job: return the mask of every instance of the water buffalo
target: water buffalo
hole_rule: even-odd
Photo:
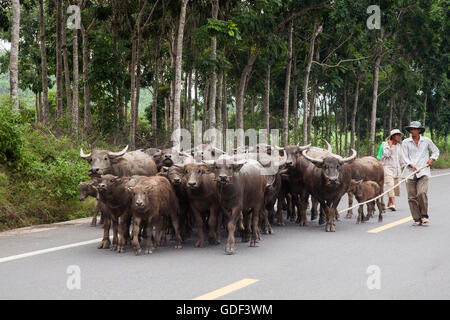
[[[79,190],[80,196],[78,200],[83,201],[89,196],[96,198],[98,193],[96,188],[94,186],[92,181],[88,181],[90,182],[80,182],[78,188],[79,186]],[[91,226],[96,226],[97,222],[97,216],[99,212],[101,212],[99,203],[97,200],[97,204],[95,209],[94,210],[94,214],[91,222]],[[100,224],[104,223],[103,222],[103,213],[101,217]]]
[[[145,252],[150,254],[154,246],[151,235],[154,227],[157,235],[165,231],[165,221],[170,221],[173,227],[175,234],[175,248],[182,248],[181,244],[180,227],[178,217],[178,200],[175,194],[175,191],[166,177],[159,176],[147,177],[139,180],[134,186],[128,186],[127,189],[132,198],[131,203],[131,210],[133,218],[132,241],[134,251],[138,256],[141,252],[141,248],[139,242],[139,235],[141,222],[145,222],[146,228],[147,240]]]
[[[360,158],[356,158],[352,163],[351,169],[352,171],[352,179],[357,180],[369,181],[373,181],[377,183],[380,187],[378,195],[383,193],[384,185],[384,170],[382,165],[380,161],[376,158],[369,156]],[[353,207],[353,194],[350,190],[348,193],[349,207]],[[352,210],[350,208],[347,212],[346,218],[351,218],[353,214]],[[384,210],[384,203],[381,197],[381,204]]]
[[[252,211],[251,222],[251,230],[252,234],[251,239],[250,246],[256,246],[259,236],[258,228],[259,218],[264,206],[264,197],[267,181],[264,175],[261,175],[261,170],[259,162],[249,160],[246,162],[236,163],[223,159],[212,162],[210,165],[214,173],[216,182],[216,193],[218,202],[221,209],[223,209],[228,219],[227,225],[228,237],[225,250],[226,254],[233,254],[235,250],[235,239],[234,234],[238,220],[243,213],[243,220],[248,222],[249,218],[250,210]],[[245,223],[246,229],[243,234],[243,242],[250,229],[249,223]]]
[[[335,232],[335,227],[334,222],[337,211],[336,209],[342,196],[346,193],[350,185],[351,177],[351,167],[350,162],[354,160],[357,154],[353,148],[351,157],[343,158],[335,154],[330,154],[321,158],[313,157],[308,154],[308,150],[304,150],[302,153],[305,158],[311,162],[305,170],[303,178],[304,184],[309,193],[319,201],[321,205],[321,210],[323,209],[327,218],[326,229],[327,232]]]
[[[220,224],[221,218],[216,197],[216,184],[214,180],[214,174],[212,174],[208,165],[203,163],[187,163],[189,164],[174,165],[184,171],[184,175],[183,182],[185,186],[190,209],[194,217],[198,230],[198,238],[195,244],[196,247],[201,247],[204,243],[204,221],[202,216],[204,216],[207,221],[209,229],[208,236],[209,243],[214,244],[220,243]]]
[[[90,163],[90,174],[99,175],[111,174],[119,177],[126,176],[140,175],[145,176],[151,176],[157,174],[157,168],[155,162],[152,157],[140,150],[128,152],[128,145],[121,152],[113,152],[105,150],[96,150],[86,155],[81,148],[80,151],[80,157],[84,159]]]
[[[373,198],[380,194],[380,187],[377,183],[373,181],[369,181],[357,180],[352,179],[350,184],[349,191],[353,193],[359,203],[364,202]],[[379,210],[379,217],[378,221],[381,222],[383,218],[382,215],[383,210],[380,199],[367,203],[368,213],[366,217],[364,217],[363,209],[363,205],[360,205],[358,209],[358,215],[357,222],[358,224],[365,221],[368,221],[370,217],[374,214],[375,210],[375,201]]]
[[[166,149],[160,150],[156,152],[152,152],[152,156],[156,164],[158,172],[160,172],[163,166],[164,167],[170,167],[175,163],[182,163],[189,160],[188,159],[188,158],[192,159],[192,156],[184,152],[179,152],[172,148],[168,148]],[[147,152],[145,153],[149,154],[151,153]]]
[[[101,243],[98,248],[108,248],[111,243],[109,237],[109,232],[111,221],[113,228],[113,235],[112,250],[118,250],[118,252],[123,252],[126,241],[129,240],[129,228],[131,217],[130,209],[132,197],[127,191],[127,187],[133,187],[137,182],[146,177],[144,176],[120,177],[109,174],[95,178],[95,185],[98,191],[98,195],[97,199],[101,206],[102,212],[106,213],[107,219],[104,224],[104,235]]]

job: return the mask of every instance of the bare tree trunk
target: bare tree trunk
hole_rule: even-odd
[[[57,108],[57,118],[62,117],[63,111],[62,90],[63,92],[62,71],[62,63],[61,40],[61,26],[62,14],[61,10],[62,8],[62,4],[60,0],[55,0],[56,9],[57,13],[56,26],[56,82],[57,88],[56,92],[57,96],[56,102]]]
[[[83,66],[83,70],[84,100],[84,123],[83,127],[85,132],[90,132],[91,128],[91,121],[90,98],[90,92],[88,80],[88,34],[90,30],[91,30],[95,23],[95,17],[91,22],[89,26],[86,29],[81,23],[82,43]]]
[[[207,108],[209,100],[209,88],[210,84],[209,79],[206,79],[205,84],[203,104],[202,127],[202,132],[205,132],[206,128],[207,120],[207,113],[208,109]]]
[[[130,73],[131,79],[131,86],[130,91],[131,107],[130,111],[131,115],[130,124],[130,149],[134,151],[136,146],[135,142],[136,130],[135,124],[136,112],[135,106],[136,80],[135,65],[136,67],[136,42],[137,40],[134,32],[132,36],[131,61]]]
[[[311,98],[309,112],[308,120],[307,133],[307,143],[310,143],[311,141],[311,134],[312,122],[315,112],[315,107],[316,93],[318,85],[318,79],[315,79],[312,87],[311,94]]]
[[[175,68],[175,85],[174,108],[174,125],[173,130],[180,129],[180,106],[181,84],[181,77],[182,59],[183,41],[184,31],[186,12],[186,8],[188,0],[181,0],[181,9],[179,21],[179,25],[177,39],[176,55]],[[180,141],[181,137],[176,137],[177,140],[174,142],[176,143]]]
[[[48,85],[47,66],[46,45],[45,30],[44,21],[43,0],[39,0],[39,14],[40,36],[40,42],[41,62],[42,78],[43,100],[43,120],[42,118],[44,124],[48,125],[49,121],[48,95]]]
[[[42,103],[42,92],[39,92],[38,98],[39,100],[39,121],[42,122],[43,116],[43,112],[42,108],[43,110]]]
[[[266,72],[265,90],[264,97],[264,130],[265,128],[267,135],[267,139],[263,142],[267,144],[269,143],[270,118],[270,107],[269,103],[270,97],[270,66],[268,66]]]
[[[76,137],[78,135],[79,113],[78,80],[79,82],[78,69],[78,31],[75,27],[72,31],[73,31],[73,84],[74,82],[73,89],[73,94],[72,103],[73,101],[72,110],[72,117],[73,115],[72,121],[73,133]],[[77,5],[77,0],[74,0],[74,5]]]
[[[322,30],[323,26],[319,25],[319,21],[316,17],[314,25],[314,31],[311,37],[309,50],[308,61],[305,74],[303,90],[303,104],[304,108],[303,121],[303,145],[306,145],[308,137],[307,134],[307,115],[308,115],[307,111],[308,103],[308,91],[309,79],[313,58],[315,41],[318,35]]]
[[[224,138],[225,136],[226,130],[227,130],[229,125],[228,122],[228,117],[227,98],[227,94],[226,77],[226,73],[224,73],[223,80],[223,116],[224,128],[223,126]]]
[[[212,128],[216,127],[216,98],[217,86],[216,88],[217,79],[217,75],[215,65],[213,65],[212,70],[210,76],[210,90],[209,113],[209,127]],[[211,50],[210,57],[211,61],[216,61],[216,56],[217,42],[216,37],[211,37]],[[212,0],[212,18],[216,20],[218,16],[219,4],[219,0]]]
[[[425,94],[424,103],[424,109],[422,119],[422,125],[425,126],[426,117],[427,103],[427,94]]]
[[[185,127],[190,131],[191,131],[192,123],[192,96],[191,98],[192,94],[191,92],[192,90],[192,72],[191,70],[188,74],[187,80],[188,82],[188,90],[187,109],[187,123]]]
[[[165,108],[164,117],[165,123],[164,121],[165,127],[166,132],[169,128],[169,100],[166,96],[164,99],[164,104]]]
[[[236,99],[236,129],[242,129],[242,131],[237,133],[237,142],[238,146],[244,145],[244,137],[243,133],[244,127],[243,110],[245,91],[247,81],[248,82],[253,65],[259,53],[260,48],[257,43],[256,47],[251,54],[250,54],[246,65],[241,73],[239,85],[237,90]]]
[[[194,92],[194,121],[197,121],[198,119],[198,70],[196,70],[195,75]]]
[[[293,88],[292,101],[292,105],[294,116],[293,141],[293,144],[297,145],[298,141],[298,95],[297,74],[297,57],[295,54],[293,64]]]
[[[345,139],[344,146],[344,155],[346,156],[348,153],[348,133],[347,114],[347,79],[346,77],[344,84],[344,99],[343,106],[344,110],[343,115],[344,124],[343,122]]]
[[[187,78],[188,76],[186,72],[184,74],[184,85],[183,98],[182,117],[182,123],[183,123],[182,127],[185,128],[186,128],[187,115],[187,88],[188,80]]]
[[[217,90],[218,93],[217,98],[218,102],[217,111],[217,127],[219,131],[220,132],[221,132],[223,128],[222,115],[222,105],[223,99],[222,95],[223,77],[223,73],[222,71],[219,75]]]
[[[19,41],[20,33],[20,0],[12,0],[12,17],[11,40],[10,63],[10,98],[14,101],[13,112],[19,112],[19,104],[18,87],[19,83],[18,76],[19,71],[18,68]]]
[[[293,46],[292,42],[293,26],[293,21],[291,21],[289,27],[289,31],[287,59],[287,63],[285,79],[284,98],[283,121],[283,131],[282,142],[283,146],[287,146],[289,138],[289,104],[290,82],[291,75],[292,55]]]
[[[38,124],[40,120],[39,117],[40,116],[39,113],[39,100],[37,92],[35,95],[35,125],[37,125]]]
[[[379,74],[379,70],[381,62],[382,54],[382,49],[381,44],[376,50],[376,56],[374,65],[373,78],[373,84],[372,103],[371,114],[370,135],[369,139],[370,147],[370,153],[373,157],[375,154],[375,145],[376,123],[376,114],[377,104],[378,92]],[[383,39],[383,34],[384,32],[382,27],[381,32],[380,38]]]
[[[67,46],[67,36],[66,32],[65,23],[67,20],[67,9],[70,1],[66,0],[63,12],[63,20],[61,21],[62,35],[62,44],[64,67],[65,89],[66,94],[67,114],[72,117],[72,96],[70,79],[69,60]]]
[[[394,104],[395,94],[393,88],[392,90],[389,105],[389,111],[388,128],[388,129],[389,134],[392,129],[392,123],[393,117],[392,119],[393,114]]]
[[[358,74],[356,77],[356,85],[354,103],[353,109],[351,117],[351,131],[350,144],[350,148],[356,149],[355,148],[355,128],[356,130],[355,123],[358,106],[359,92],[360,78]]]

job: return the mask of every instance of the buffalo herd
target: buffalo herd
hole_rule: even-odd
[[[270,234],[274,232],[270,224],[284,225],[283,209],[287,211],[286,218],[304,227],[307,223],[307,209],[311,197],[311,220],[319,219],[319,224],[324,224],[327,232],[335,232],[335,222],[339,217],[337,207],[343,195],[348,193],[351,208],[354,195],[360,203],[383,193],[384,177],[383,168],[378,160],[372,157],[357,158],[357,153],[352,148],[350,157],[342,157],[332,152],[331,146],[327,143],[328,149],[311,146],[290,145],[283,148],[264,144],[239,148],[227,153],[209,144],[203,144],[192,149],[181,151],[174,148],[162,149],[153,148],[128,151],[128,146],[119,152],[96,150],[86,154],[80,149],[80,156],[90,163],[89,174],[92,180],[79,183],[80,202],[91,196],[98,200],[91,225],[97,224],[97,213],[101,211],[104,234],[99,247],[123,252],[130,242],[136,255],[142,252],[140,243],[145,243],[145,253],[151,253],[154,248],[166,242],[167,234],[175,243],[175,248],[181,248],[183,241],[189,238],[195,227],[197,236],[195,246],[200,247],[207,241],[211,244],[221,244],[222,229],[227,232],[225,254],[235,253],[235,233],[240,234],[243,242],[249,241],[251,247],[259,243],[261,233]],[[367,204],[368,212],[365,217],[362,206],[358,210],[357,224],[366,221],[375,213],[375,203]],[[377,200],[380,221],[382,221],[383,203]],[[348,210],[346,217],[352,217],[352,211]],[[111,225],[113,232],[113,238],[111,243],[110,236]]]

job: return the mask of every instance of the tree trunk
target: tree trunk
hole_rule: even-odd
[[[18,76],[19,71],[18,68],[19,43],[20,35],[20,0],[12,0],[12,17],[11,40],[10,63],[10,98],[14,101],[13,112],[19,112],[19,104],[18,87],[19,83]]]
[[[39,94],[35,93],[35,124],[36,126],[39,122],[40,121],[39,116],[39,100],[38,95]]]
[[[194,91],[194,121],[198,121],[198,70],[196,70],[195,74]]]
[[[187,128],[190,132],[191,131],[192,123],[192,96],[191,90],[192,92],[192,72],[191,70],[188,74],[187,80],[188,82],[188,91],[187,108],[186,113],[187,111],[187,119],[186,130]]]
[[[293,43],[292,45],[293,25],[293,21],[291,21],[289,26],[288,51],[286,72],[285,79],[284,98],[283,121],[283,131],[282,142],[283,146],[287,146],[289,138],[289,102],[290,84],[292,57]]]
[[[130,114],[131,112],[130,127],[130,150],[135,150],[136,145],[135,143],[136,129],[135,124],[136,112],[135,105],[136,99],[135,101],[136,77],[135,67],[136,65],[136,43],[137,41],[135,32],[132,36],[131,60],[130,74],[131,78],[130,96],[131,102],[131,107]]]
[[[217,98],[218,102],[217,111],[217,127],[219,132],[222,132],[223,127],[222,116],[223,115],[222,110],[222,106],[223,98],[222,94],[223,78],[223,73],[222,71],[219,75],[217,90],[218,93]]]
[[[298,95],[297,74],[297,57],[295,54],[293,64],[293,82],[292,105],[294,116],[293,141],[293,144],[297,145],[298,141]]]
[[[61,21],[62,37],[62,46],[63,54],[64,70],[65,86],[66,98],[67,112],[68,116],[72,116],[72,96],[70,78],[69,60],[67,46],[67,36],[66,32],[65,23],[67,20],[67,9],[70,1],[66,0],[63,12],[63,20]]]
[[[217,81],[217,75],[215,66],[213,64],[212,69],[210,76],[210,86],[209,117],[209,128],[216,128],[216,95],[217,89],[216,85]],[[215,62],[216,58],[216,52],[217,42],[216,37],[212,36],[211,39],[211,50],[210,57],[211,61]],[[219,4],[219,0],[212,0],[212,18],[216,20],[218,16]]]
[[[250,77],[250,73],[252,69],[254,63],[259,53],[260,48],[258,44],[256,44],[256,47],[250,55],[246,65],[241,73],[240,81],[239,84],[236,96],[236,129],[241,129],[243,130],[237,133],[237,145],[240,146],[244,145],[244,137],[243,133],[244,127],[243,110],[244,100],[246,85]]]
[[[350,144],[350,148],[356,149],[355,148],[355,131],[356,133],[355,123],[358,106],[359,92],[360,80],[359,73],[356,77],[356,85],[354,103],[353,109],[351,117],[351,131]]]
[[[269,103],[270,99],[270,66],[268,66],[266,72],[265,90],[264,97],[264,128],[266,131],[267,136],[266,137],[266,141],[264,141],[264,143],[269,144],[269,140],[270,122],[270,107]]]
[[[318,85],[318,79],[315,79],[312,88],[311,93],[311,97],[309,113],[308,119],[307,132],[307,143],[311,143],[311,134],[312,122],[315,112],[315,105],[316,93]]]
[[[173,130],[180,129],[180,107],[181,85],[181,79],[182,59],[183,41],[184,31],[186,12],[186,8],[188,0],[181,0],[181,9],[179,21],[179,25],[177,37],[176,53],[175,70],[175,85],[174,108],[174,125]],[[181,137],[177,135],[175,143],[179,143]]]
[[[306,145],[308,137],[307,134],[307,118],[308,112],[307,114],[308,100],[308,92],[309,78],[313,59],[315,39],[322,30],[323,26],[319,25],[319,21],[316,17],[314,25],[314,31],[311,37],[309,50],[308,61],[305,74],[303,90],[303,105],[304,109],[303,118],[303,145]]]
[[[391,95],[390,100],[389,113],[388,128],[388,132],[390,133],[392,129],[393,114],[395,98],[395,93],[393,89]]]
[[[43,116],[43,112],[42,108],[43,110],[42,103],[42,92],[39,92],[38,98],[39,100],[39,121],[42,122]]]
[[[424,103],[424,109],[422,119],[422,125],[425,126],[426,117],[427,103],[427,94],[425,94]]]
[[[348,134],[347,115],[347,79],[345,79],[344,86],[344,99],[343,106],[344,110],[343,115],[344,125],[343,123],[344,129],[344,133],[345,137],[344,144],[344,155],[345,157],[348,153]]]
[[[56,101],[57,109],[57,118],[61,118],[63,113],[63,108],[62,93],[63,89],[62,74],[62,63],[61,40],[61,26],[62,14],[61,10],[62,8],[62,4],[60,0],[55,0],[56,9],[57,13],[56,26],[56,83],[57,87],[56,91],[57,97]]]
[[[207,108],[209,100],[209,88],[210,84],[209,79],[206,79],[205,83],[204,96],[202,116],[202,133],[205,132],[206,128],[207,120]]]
[[[73,89],[73,94],[72,103],[73,101],[72,110],[72,117],[73,115],[72,121],[73,133],[76,137],[78,135],[79,113],[78,80],[79,82],[78,69],[78,31],[75,27],[72,31],[73,31],[73,84],[74,82]],[[77,0],[74,0],[74,5],[77,5]]]
[[[48,96],[48,85],[47,66],[46,45],[45,30],[44,21],[43,0],[39,0],[39,14],[40,36],[40,42],[41,62],[42,78],[43,100],[43,123],[47,126],[49,123],[49,119]]]
[[[373,77],[373,84],[372,103],[371,112],[370,135],[369,139],[370,147],[370,153],[373,157],[375,154],[375,145],[376,123],[376,114],[377,104],[378,92],[379,74],[379,70],[381,62],[382,56],[382,49],[381,44],[376,50],[376,54],[374,66]],[[383,29],[382,27],[380,38],[383,39]]]
[[[88,51],[88,34],[91,29],[94,25],[95,21],[95,17],[86,29],[82,24],[81,26],[82,40],[83,70],[84,100],[84,131],[89,133],[91,129],[91,120],[90,99],[90,92],[88,80],[88,62],[89,58]]]
[[[227,98],[227,94],[226,77],[226,73],[224,73],[223,78],[223,117],[224,125],[223,129],[224,135],[225,137],[226,129],[227,131],[229,125],[228,122],[228,117]]]

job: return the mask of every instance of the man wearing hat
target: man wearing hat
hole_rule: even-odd
[[[399,181],[402,173],[402,169],[406,166],[402,153],[401,140],[403,135],[399,129],[393,129],[390,133],[388,140],[383,143],[381,158],[381,160],[384,170],[384,179],[387,189],[392,189]],[[387,208],[392,210],[392,212],[396,210],[394,198],[395,196],[400,197],[400,188],[398,185],[396,188],[388,192],[388,196],[389,198]]]
[[[438,159],[440,152],[434,143],[428,138],[420,135],[426,130],[419,121],[413,121],[406,128],[411,134],[410,138],[405,139],[402,144],[403,156],[406,163],[406,166],[401,177],[406,177],[412,173],[425,166],[425,168],[410,177],[406,182],[406,187],[408,195],[408,201],[411,213],[414,220],[413,226],[429,225],[427,190],[428,192],[428,179],[431,174],[430,167],[434,161]],[[431,157],[428,155],[431,151]]]

